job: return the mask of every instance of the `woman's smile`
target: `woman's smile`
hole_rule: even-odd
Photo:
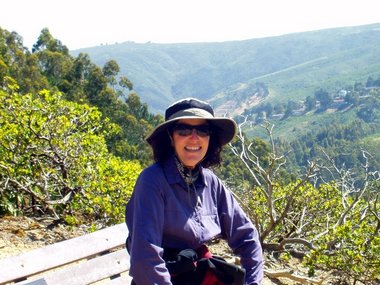
[[[180,161],[187,167],[191,169],[195,167],[199,162],[203,160],[207,152],[210,137],[207,131],[206,120],[202,119],[183,119],[178,121],[178,124],[182,127],[177,130],[175,127],[172,136],[173,140],[172,143],[176,153]]]

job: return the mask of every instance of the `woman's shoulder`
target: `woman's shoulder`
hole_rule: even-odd
[[[217,178],[216,174],[209,168],[202,168],[203,173],[206,178],[206,176],[214,178],[216,177]]]
[[[157,177],[159,177],[163,175],[163,171],[162,168],[159,163],[153,163],[141,171],[140,176],[139,174],[140,179],[151,179]]]
[[[221,183],[221,180],[211,169],[207,168],[203,168],[203,175],[206,182]]]

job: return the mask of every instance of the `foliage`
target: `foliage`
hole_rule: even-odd
[[[127,200],[131,193],[134,181],[140,170],[139,163],[122,161],[108,152],[105,141],[105,136],[117,130],[116,126],[103,119],[101,114],[96,108],[63,100],[61,94],[43,90],[37,94],[21,94],[17,93],[18,85],[10,78],[5,79],[9,82],[7,90],[0,90],[0,154],[0,173],[1,195],[0,209],[1,213],[24,214],[32,212],[36,214],[52,214],[58,217],[67,216],[67,220],[72,222],[86,217],[87,221],[98,219],[110,223],[121,220],[124,213],[123,203]]]
[[[378,284],[380,273],[380,262],[378,258],[380,254],[380,243],[379,230],[374,226],[380,222],[374,220],[374,216],[369,215],[365,220],[360,220],[360,217],[347,221],[344,225],[338,226],[327,233],[319,240],[320,246],[311,251],[305,259],[305,263],[310,269],[309,273],[313,273],[316,268],[318,268],[338,273],[344,281],[349,282],[352,280],[359,281],[363,284]],[[334,248],[332,249],[327,247],[332,243],[333,240]]]
[[[258,229],[264,249],[285,260],[292,256],[302,258],[313,276],[318,268],[340,271],[342,282],[379,283],[379,179],[378,166],[367,148],[371,147],[376,159],[378,152],[378,93],[379,79],[370,76],[378,68],[374,64],[365,72],[349,75],[356,80],[368,78],[365,85],[357,81],[347,99],[350,109],[343,111],[334,123],[326,114],[331,100],[328,90],[334,84],[329,80],[329,88],[319,86],[322,77],[315,76],[315,70],[328,76],[340,68],[343,74],[348,72],[337,65],[341,48],[348,47],[345,54],[352,62],[360,58],[351,55],[363,55],[372,62],[377,62],[377,54],[362,52],[363,42],[375,44],[378,37],[370,37],[368,42],[360,40],[374,32],[365,28],[361,33],[355,33],[356,40],[348,46],[342,32],[331,32],[328,38],[328,56],[332,50],[335,54],[324,69],[319,68],[324,61],[326,49],[320,48],[320,34],[310,35],[307,41],[319,43],[311,57],[303,45],[297,44],[290,38],[279,38],[267,40],[274,48],[268,49],[258,41],[245,41],[240,48],[229,44],[218,56],[214,50],[220,44],[200,44],[195,47],[203,53],[197,53],[192,45],[168,47],[160,53],[160,59],[165,59],[165,66],[174,66],[179,77],[176,85],[172,83],[173,74],[158,72],[167,76],[161,80],[153,80],[151,76],[142,76],[158,85],[164,80],[172,88],[157,100],[163,105],[170,93],[200,96],[205,85],[210,93],[235,83],[237,79],[248,80],[246,84],[230,87],[227,95],[222,94],[214,101],[223,104],[223,99],[238,98],[241,104],[261,93],[270,99],[274,89],[290,101],[285,106],[265,102],[260,111],[260,123],[277,111],[286,112],[288,120],[299,120],[292,127],[308,129],[315,124],[321,127],[298,140],[274,140],[272,127],[267,123],[263,128],[269,136],[269,144],[260,139],[250,139],[242,130],[242,125],[250,122],[241,122],[238,138],[224,154],[224,163],[219,173],[223,178],[234,177],[234,181],[226,180],[232,186]],[[22,46],[22,39],[16,34],[0,29],[0,214],[53,215],[73,225],[95,220],[108,224],[122,221],[125,201],[129,198],[135,180],[142,167],[149,162],[150,153],[144,137],[163,117],[148,113],[148,105],[141,102],[129,79],[117,74],[121,70],[115,59],[104,62],[102,68],[92,63],[88,55],[81,53],[74,59],[60,41],[53,38],[47,29],[43,30],[31,53]],[[296,101],[300,94],[310,96],[313,88],[319,91],[307,100],[307,109],[310,114],[318,96],[323,108],[313,114],[315,120],[308,124],[309,117],[295,118],[291,115],[301,106]],[[220,69],[228,62],[224,55],[231,52],[244,57],[264,51],[263,56],[252,61],[257,68],[253,70],[244,63],[245,59],[232,61],[236,66]],[[146,58],[150,70],[162,70],[149,44]],[[349,141],[364,147],[353,156],[342,157],[338,151],[354,153]],[[279,121],[286,138],[301,138],[285,125],[285,121]],[[298,174],[288,167],[291,159],[302,163],[303,171]],[[177,64],[167,58],[180,60],[182,65],[191,68],[191,77]],[[294,82],[305,89],[289,98]],[[199,68],[194,62],[212,62],[211,68]],[[182,56],[177,51],[184,49],[191,52],[193,56]],[[295,152],[282,154],[289,145]],[[248,81],[261,76],[264,82]],[[274,43],[281,42],[281,49],[276,50]],[[303,74],[297,77],[291,76],[298,72]],[[288,47],[283,54],[284,42]],[[369,94],[362,93],[369,88]]]
[[[234,141],[230,143],[230,148],[225,148],[222,153],[223,160],[221,165],[213,170],[220,177],[232,188],[236,189],[236,191],[241,191],[241,188],[245,188],[256,183],[252,176],[249,169],[246,168],[240,157],[235,155],[236,153],[241,151],[239,141],[235,139]],[[247,144],[250,144],[254,148],[257,155],[257,159],[259,159],[261,163],[266,164],[268,156],[270,152],[267,143],[257,137],[251,140],[243,135]]]
[[[92,167],[92,180],[84,194],[76,196],[70,204],[71,210],[74,214],[70,214],[66,215],[65,219],[71,218],[75,218],[75,223],[81,224],[87,221],[82,219],[78,219],[77,213],[83,212],[85,217],[91,217],[98,222],[103,222],[107,225],[124,222],[125,205],[132,193],[136,178],[141,171],[141,165],[137,162],[125,161],[115,156],[109,155],[110,156],[101,157],[97,164]]]
[[[256,183],[242,192],[235,191],[258,230],[264,250],[271,252],[280,258],[290,255],[302,259],[309,268],[309,274],[315,277],[316,269],[323,269],[327,271],[337,271],[339,276],[339,282],[361,282],[361,284],[376,284],[380,279],[379,263],[380,245],[379,235],[380,231],[380,214],[379,210],[380,192],[380,176],[378,171],[371,171],[367,153],[363,153],[362,173],[358,176],[359,168],[354,171],[338,166],[333,158],[325,152],[326,160],[310,162],[301,178],[284,183],[282,171],[286,165],[286,156],[281,155],[272,138],[271,151],[267,156],[267,164],[262,163],[251,144],[247,145],[243,136],[239,136],[241,144],[239,149],[234,146],[234,153],[239,156],[249,170]],[[329,172],[333,178],[327,184],[323,179],[323,172]],[[270,138],[273,132],[273,125],[263,125]]]
[[[71,51],[74,55],[88,53],[96,64],[103,65],[111,57],[119,63],[122,74],[128,74],[133,80],[136,92],[141,95],[142,101],[147,102],[154,111],[163,111],[169,101],[174,101],[183,97],[192,96],[207,100],[215,100],[215,107],[219,108],[230,101],[230,97],[237,98],[241,105],[234,110],[226,108],[229,113],[251,107],[257,103],[249,100],[254,94],[255,86],[258,81],[263,82],[269,90],[269,97],[262,103],[287,103],[290,99],[297,102],[313,95],[316,89],[323,88],[328,91],[344,87],[356,81],[364,81],[371,75],[375,81],[379,73],[380,54],[377,48],[380,41],[379,24],[291,34],[275,37],[216,43],[157,44],[153,43],[140,44],[132,42],[127,42],[93,47]],[[244,94],[244,98],[239,96]]]
[[[378,123],[369,124],[359,119],[343,124],[333,121],[327,126],[322,126],[317,130],[313,132],[308,132],[300,137],[291,141],[278,140],[279,146],[285,150],[291,150],[291,155],[289,159],[293,164],[299,167],[305,167],[309,161],[322,157],[324,151],[335,157],[336,162],[341,165],[345,165],[350,168],[358,168],[363,161],[361,154],[363,150],[370,152],[372,157],[371,162],[371,166],[372,170],[379,169],[380,165],[378,159],[380,156],[379,145],[373,138],[371,141],[370,137],[379,133],[380,129]]]
[[[3,79],[7,76],[13,78],[18,82],[21,93],[37,93],[43,89],[55,92],[60,91],[64,99],[79,103],[85,103],[97,107],[103,116],[103,120],[107,120],[118,125],[119,131],[107,134],[105,137],[108,149],[112,153],[124,159],[133,160],[139,160],[144,166],[150,162],[150,150],[144,139],[148,132],[161,120],[161,116],[148,113],[148,105],[142,102],[134,91],[132,82],[126,76],[119,76],[120,67],[116,61],[111,59],[101,68],[92,62],[88,55],[81,53],[75,58],[70,55],[66,46],[52,36],[46,27],[41,32],[37,42],[33,47],[32,53],[22,46],[22,39],[15,33],[10,33],[0,28],[0,86],[7,86]]]
[[[288,164],[294,171],[307,166],[308,162],[323,156],[323,151],[335,157],[336,162],[341,165],[345,165],[350,168],[359,168],[363,161],[361,154],[363,150],[371,153],[371,170],[379,169],[380,147],[378,138],[380,122],[380,90],[377,86],[363,87],[358,83],[346,90],[342,90],[334,95],[328,93],[324,90],[317,90],[319,100],[322,96],[334,98],[334,104],[322,107],[315,106],[307,106],[307,102],[297,112],[285,118],[286,114],[281,120],[266,116],[267,120],[276,125],[276,131],[273,135],[276,143],[282,152],[288,152]],[[251,136],[259,135],[264,139],[266,133],[256,126],[265,120],[258,120],[262,111],[267,112],[263,107],[257,106],[247,119],[252,127],[243,129]],[[354,93],[358,95],[356,100],[350,99]],[[372,85],[379,80],[368,80]],[[310,105],[317,100],[308,99]],[[251,120],[256,121],[253,125]]]

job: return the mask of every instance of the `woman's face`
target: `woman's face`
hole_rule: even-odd
[[[187,167],[191,169],[193,168],[205,157],[209,144],[210,137],[208,133],[209,128],[206,123],[206,120],[202,119],[184,119],[179,121],[175,124],[179,127],[174,127],[172,138],[172,144],[177,155],[180,161]],[[198,126],[199,129],[194,129]]]

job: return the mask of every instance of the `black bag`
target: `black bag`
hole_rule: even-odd
[[[245,270],[239,266],[229,263],[222,258],[217,256],[213,256],[208,258],[200,258],[195,250],[189,249],[181,250],[173,259],[165,259],[169,257],[164,255],[164,259],[166,260],[166,265],[171,275],[172,284],[177,285],[243,285],[245,281]],[[213,280],[218,280],[211,284],[207,284],[205,280],[210,280],[210,274],[214,276]]]
[[[242,268],[234,264],[230,264],[221,257],[216,256],[208,257],[200,257],[196,250],[190,249],[181,250],[181,251],[170,249],[165,249],[163,258],[164,258],[167,268],[170,274],[173,285],[244,285],[245,279],[245,269]],[[131,285],[136,285],[133,280]],[[209,278],[211,274],[213,278]]]

